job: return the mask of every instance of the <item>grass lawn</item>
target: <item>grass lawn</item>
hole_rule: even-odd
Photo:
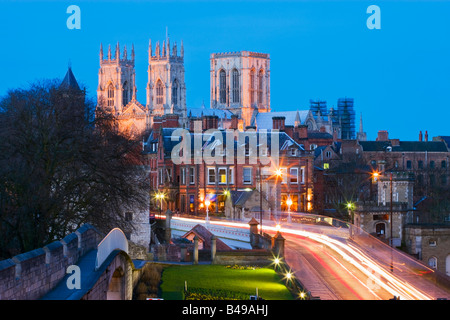
[[[162,298],[166,300],[182,300],[185,282],[186,280],[188,288],[196,288],[218,290],[227,290],[237,292],[245,293],[249,295],[255,295],[257,287],[259,295],[266,300],[293,300],[293,296],[283,283],[279,276],[274,270],[270,268],[244,269],[244,270],[228,268],[223,265],[184,265],[182,266],[168,266],[164,268],[162,276],[162,282],[160,287],[162,291]]]

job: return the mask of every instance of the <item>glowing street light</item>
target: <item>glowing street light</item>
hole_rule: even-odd
[[[293,203],[290,197],[291,196],[289,196],[286,202],[286,203],[288,207],[288,222],[291,223],[291,215],[290,208]]]
[[[155,197],[155,198],[160,200],[160,217],[161,219],[162,211],[162,202],[165,196],[163,193],[160,192],[156,194]]]
[[[206,224],[209,224],[209,210],[210,200],[206,199],[205,198],[204,204],[205,202],[206,210],[206,218],[205,220]]]

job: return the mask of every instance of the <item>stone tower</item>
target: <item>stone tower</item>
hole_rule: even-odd
[[[155,51],[153,51],[151,40],[149,41],[148,58],[148,79],[146,91],[147,95],[147,107],[150,113],[151,122],[154,117],[169,114],[175,114],[179,115],[179,125],[184,126],[187,120],[186,99],[185,73],[184,66],[184,49],[182,41],[179,54],[176,42],[171,48],[169,39],[167,36],[161,47],[159,40],[156,44]]]
[[[270,112],[270,58],[269,54],[260,53],[245,51],[240,52],[224,53],[212,53],[210,59],[210,79],[211,101],[211,108],[216,109],[227,109],[240,117],[240,128],[244,128],[247,126],[253,126],[255,117],[258,112]]]
[[[104,57],[102,44],[100,47],[100,58],[99,83],[97,91],[97,105],[106,111],[113,113],[117,120],[118,128],[120,132],[135,136],[139,136],[150,127],[150,121],[147,108],[138,102],[136,98],[135,69],[135,59],[134,47],[133,45],[130,58],[128,56],[126,45],[121,56],[119,43],[117,43],[114,58],[112,55],[111,46],[108,47],[107,58]]]

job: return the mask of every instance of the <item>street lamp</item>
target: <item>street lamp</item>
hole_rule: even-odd
[[[162,202],[164,198],[164,194],[162,193],[157,193],[155,197],[160,200],[160,217],[161,219],[162,211]]]
[[[351,218],[351,222],[353,225],[354,221],[353,221],[354,219],[353,212],[352,210],[354,206],[355,205],[351,202],[348,202],[347,204],[347,208],[350,213]]]
[[[206,217],[205,221],[208,226],[209,222],[209,209],[210,201],[207,199],[205,199],[204,204],[205,202],[206,210]]]
[[[286,203],[288,207],[288,222],[291,223],[291,215],[290,208],[293,203],[289,195],[288,198],[286,202]]]

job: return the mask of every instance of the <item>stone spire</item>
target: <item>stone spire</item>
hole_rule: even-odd
[[[119,42],[117,42],[115,54],[115,58],[117,61],[120,60],[120,49]]]
[[[111,60],[111,45],[109,45],[108,48],[108,60]]]
[[[103,49],[102,44],[101,42],[100,48],[100,52],[99,57],[100,55],[100,62],[102,62],[103,58]]]

